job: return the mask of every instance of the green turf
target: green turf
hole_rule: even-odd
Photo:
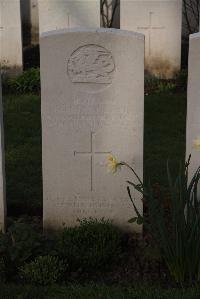
[[[42,184],[41,161],[41,129],[40,106],[40,98],[35,95],[6,95],[4,98],[4,117],[5,131],[6,163],[7,197],[9,214],[16,214],[23,213],[36,214],[41,213],[42,203]],[[172,160],[173,171],[175,169],[179,160],[184,157],[185,147],[185,126],[186,104],[186,96],[179,94],[170,95],[164,94],[157,94],[145,97],[144,152],[144,162],[145,178],[151,177],[153,182],[159,182],[164,186],[166,182],[165,170],[166,168],[166,161],[168,158]]]
[[[48,298],[63,299],[170,299],[200,299],[200,289],[190,289],[186,290],[178,289],[165,289],[148,287],[144,286],[130,287],[113,286],[97,285],[92,284],[83,286],[74,284],[65,287],[63,286],[44,287],[24,286],[19,286],[8,284],[10,285],[0,285],[0,298],[3,299],[42,299]]]
[[[41,129],[40,106],[40,98],[35,95],[8,95],[4,97],[4,119],[5,131],[6,165],[7,197],[9,214],[20,214],[22,213],[37,214],[41,213],[42,203],[42,182],[41,159]],[[186,105],[186,96],[180,94],[168,95],[164,94],[145,96],[145,114],[144,155],[144,162],[145,178],[150,177],[153,182],[159,182],[163,185],[167,184],[165,175],[166,161],[168,158],[172,160],[173,173],[177,167],[178,161],[184,157],[185,147],[185,127]],[[42,288],[30,286],[19,286],[8,284],[10,285],[0,285],[0,299],[10,299],[14,298],[23,299],[30,299],[34,298],[41,299],[49,298],[86,299],[121,299],[125,298],[129,299],[196,299],[200,298],[200,290],[191,289],[183,291],[184,290],[172,289],[166,290],[158,288],[151,288],[143,286],[132,287],[128,287],[96,285],[88,285],[82,286],[74,284],[66,287],[62,286],[58,286]]]
[[[8,212],[12,214],[25,213],[34,214],[41,213],[42,201],[42,181],[41,158],[41,125],[40,98],[35,95],[10,95],[3,98],[4,110],[4,128],[6,156],[5,154],[6,162],[6,178],[7,192]]]
[[[169,160],[172,171],[175,175],[181,160],[185,159],[185,137],[186,115],[186,95],[178,94],[157,94],[155,95],[147,96],[145,100],[144,129],[144,172],[146,181],[150,178],[153,183],[157,182],[165,186],[167,181],[166,176],[166,166],[167,160]]]

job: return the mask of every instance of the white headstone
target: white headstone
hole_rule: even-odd
[[[93,217],[111,219],[116,224],[128,230],[141,228],[128,223],[129,219],[134,216],[134,211],[127,194],[125,180],[133,176],[128,170],[123,169],[116,176],[108,173],[105,166],[108,155],[113,153],[119,160],[124,160],[133,165],[141,178],[143,177],[143,116],[144,94],[144,35],[115,29],[71,29],[43,34],[41,40],[41,73],[42,95],[43,163],[44,227],[60,228],[64,222],[67,226],[77,224],[77,219]],[[133,192],[139,210],[142,211],[142,205],[139,194]]]
[[[189,54],[188,75],[188,83],[187,106],[187,123],[186,146],[186,159],[190,154],[192,155],[191,160],[191,164],[189,169],[190,171],[190,175],[193,175],[197,168],[200,164],[200,152],[195,149],[194,145],[194,141],[198,138],[200,138],[200,116],[199,118],[200,112],[200,33],[196,33],[191,35],[190,36]]]
[[[22,70],[22,44],[21,23],[20,4],[20,0],[0,0],[0,65],[1,69],[6,70],[12,74],[19,74]]]
[[[6,198],[5,191],[6,193],[5,186],[5,171],[4,152],[4,141],[3,122],[3,111],[2,98],[1,79],[1,73],[0,75],[0,231],[4,231],[5,229],[5,225],[6,207]]]
[[[164,78],[172,78],[180,68],[181,58],[181,40],[182,18],[182,0],[135,0],[137,1],[129,0],[120,0],[120,28],[133,31],[140,32],[145,34],[145,56],[146,60],[145,65],[145,69],[156,76]]]
[[[59,29],[69,28],[76,27],[100,27],[100,0],[58,0],[60,1],[54,0],[39,0],[39,20],[40,34],[43,32]]]

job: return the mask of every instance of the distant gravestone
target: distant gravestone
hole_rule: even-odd
[[[181,40],[182,18],[182,0],[138,0],[134,1],[130,0],[120,0],[120,28],[133,31],[140,32],[145,34],[145,56],[146,60],[145,65],[145,69],[150,73],[159,77],[166,78],[172,78],[180,70],[181,56]]]
[[[12,75],[16,75],[22,71],[22,42],[21,23],[20,4],[20,0],[0,0],[0,68],[8,73]]]
[[[115,29],[72,29],[43,34],[41,38],[41,73],[42,95],[43,178],[44,210],[44,228],[56,228],[61,227],[63,223],[72,226],[76,224],[77,219],[93,217],[98,219],[103,217],[113,220],[113,222],[126,230],[142,229],[127,222],[135,214],[127,194],[125,180],[133,176],[127,169],[123,169],[116,175],[108,173],[106,169],[106,162],[109,154],[115,155],[118,159],[126,161],[133,165],[142,179],[143,173],[143,115],[144,93],[144,35]],[[133,192],[138,208],[142,213],[142,205],[139,194]]]
[[[0,231],[4,231],[5,229],[5,224],[6,206],[5,185],[5,172],[4,153],[4,142],[3,123],[3,115],[2,98],[1,79],[1,73],[0,76]]]
[[[100,0],[58,0],[60,1],[54,0],[38,0],[39,8],[39,26],[40,34],[43,32],[66,28],[79,27],[100,27]]]
[[[24,32],[23,37],[23,42],[25,46],[33,45],[37,45],[39,42],[39,19],[38,4],[38,0],[21,0],[21,13],[23,32]]]
[[[200,152],[195,149],[194,145],[194,141],[198,138],[200,138],[200,116],[199,118],[200,112],[200,33],[196,33],[191,35],[190,36],[189,54],[188,75],[188,83],[187,106],[187,123],[186,146],[186,159],[191,153],[191,162],[189,170],[190,170],[190,175],[193,175],[197,168],[200,164]]]

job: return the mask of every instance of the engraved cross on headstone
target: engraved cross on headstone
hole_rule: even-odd
[[[94,151],[93,147],[94,141],[94,132],[91,132],[90,137],[90,151],[86,152],[76,151],[74,151],[74,156],[79,155],[89,155],[90,157],[90,190],[93,191],[94,189],[94,161],[95,155],[97,155],[101,154],[107,155],[111,153],[111,150],[110,152],[104,151],[103,152],[99,151]]]
[[[149,12],[149,25],[147,26],[138,26],[137,29],[142,30],[148,30],[148,37],[149,35],[148,45],[149,49],[148,47],[148,55],[151,56],[151,42],[152,32],[153,30],[157,30],[159,29],[161,30],[166,28],[163,26],[153,26],[152,24],[153,14],[154,14],[153,12]]]
[[[67,14],[67,25],[69,29],[71,26],[71,19],[70,14]]]

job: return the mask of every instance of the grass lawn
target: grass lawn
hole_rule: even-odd
[[[35,95],[10,95],[3,97],[4,113],[4,123],[6,170],[7,201],[8,203],[8,213],[14,215],[25,213],[41,214],[42,206],[42,180],[41,157],[41,126],[40,103],[40,98]]]
[[[181,160],[185,159],[185,141],[186,119],[186,95],[180,94],[156,94],[156,95],[145,96],[144,134],[144,176],[147,181],[150,178],[152,182],[157,182],[166,187],[166,163],[169,158],[172,171],[175,175]]]
[[[3,97],[4,107],[5,142],[6,154],[6,169],[7,191],[8,211],[9,215],[17,215],[24,214],[41,215],[42,211],[42,182],[41,159],[41,131],[40,100],[39,96],[33,95],[7,95]],[[185,127],[186,105],[186,96],[182,94],[167,95],[167,94],[145,96],[145,114],[144,155],[144,167],[145,179],[151,178],[152,182],[159,182],[162,186],[166,185],[166,161],[169,157],[174,173],[177,168],[179,161],[184,158],[185,146]],[[17,286],[13,284],[0,285],[0,299],[14,298],[25,299],[65,298],[69,299],[73,298],[96,299],[121,299],[125,298],[138,299],[169,299],[195,299],[200,298],[200,290],[192,289],[185,290],[177,289],[168,289],[153,288],[142,285],[136,287],[110,286],[90,284],[88,285],[82,285],[55,286],[43,288],[28,286]]]
[[[59,299],[162,299],[200,299],[200,289],[190,289],[186,290],[178,289],[172,289],[166,290],[158,288],[145,287],[137,287],[135,288],[131,287],[109,286],[104,285],[100,286],[92,284],[83,286],[74,284],[67,286],[61,286],[45,287],[21,286],[9,285],[9,289],[7,285],[0,285],[0,299],[31,299],[35,298],[40,299],[52,298]]]
[[[41,128],[40,105],[40,100],[39,96],[33,95],[7,95],[3,97],[4,105],[5,146],[6,150],[6,168],[7,190],[8,212],[11,215],[25,214],[25,213],[38,215],[42,213],[42,182],[41,159]],[[183,159],[185,150],[185,126],[186,104],[186,96],[181,94],[174,94],[170,95],[164,94],[145,96],[144,147],[144,170],[145,178],[151,178],[152,182],[158,182],[162,185],[166,184],[166,161],[169,157],[174,172],[180,160]]]

